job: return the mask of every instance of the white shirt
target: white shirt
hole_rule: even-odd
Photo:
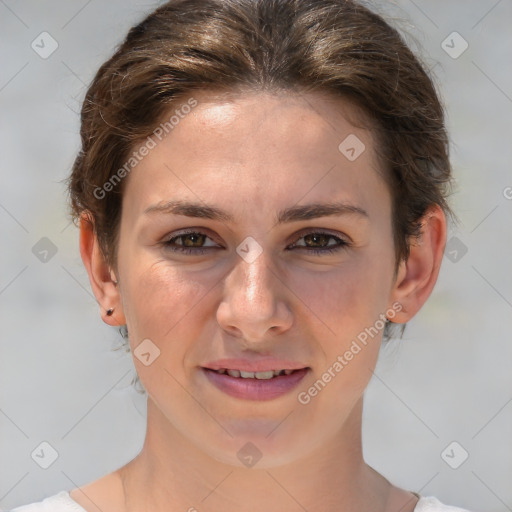
[[[71,498],[68,491],[62,491],[59,493],[49,497],[39,502],[21,506],[13,509],[9,512],[88,512]],[[421,497],[415,507],[414,512],[470,512],[465,509],[444,505],[436,497]]]

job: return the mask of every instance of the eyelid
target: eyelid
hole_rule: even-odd
[[[337,232],[333,232],[327,228],[315,227],[310,228],[305,228],[297,233],[292,240],[292,243],[295,243],[303,237],[307,236],[309,234],[322,234],[328,236],[332,236],[333,238],[337,238],[344,242],[348,245],[353,243],[353,240],[349,236],[344,233]]]
[[[210,239],[217,244],[221,245],[215,238],[215,236],[206,228],[186,228],[177,232],[174,232],[168,235],[166,235],[162,241],[163,244],[167,243],[176,238],[189,234],[195,234],[202,235]]]

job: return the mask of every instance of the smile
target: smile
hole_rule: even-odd
[[[272,370],[256,372],[241,371],[234,369],[221,369],[215,370],[207,368],[201,367],[203,373],[211,384],[213,384],[217,389],[230,396],[238,399],[263,401],[277,398],[291,392],[299,384],[309,371],[310,368],[278,370]]]
[[[255,372],[245,371],[234,369],[220,369],[218,370],[212,370],[222,374],[227,374],[232,377],[236,378],[253,379],[266,380],[283,375],[289,375],[297,370],[272,370]]]

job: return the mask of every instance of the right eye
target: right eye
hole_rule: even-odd
[[[164,247],[174,252],[178,252],[186,254],[190,254],[201,255],[208,251],[208,249],[200,245],[204,243],[206,239],[212,240],[206,234],[196,231],[187,231],[170,238],[163,242]],[[176,243],[177,239],[181,241],[181,243]],[[213,247],[219,247],[218,245]]]

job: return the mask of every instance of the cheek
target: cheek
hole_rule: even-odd
[[[309,325],[313,331],[313,337],[317,342],[319,350],[323,352],[323,361],[316,370],[316,378],[328,383],[322,393],[326,399],[329,395],[338,408],[339,412],[347,410],[365,389],[370,379],[378,358],[384,325],[381,315],[386,313],[391,284],[393,255],[391,244],[384,251],[378,250],[379,244],[369,247],[356,258],[350,258],[334,270],[323,274],[313,273],[304,273],[294,284],[301,290],[296,294],[303,299],[307,307],[302,306],[303,327]],[[317,387],[322,388],[321,382]]]
[[[146,260],[140,252],[138,256],[125,263],[123,285],[123,304],[127,321],[131,351],[136,370],[143,385],[150,396],[157,402],[163,388],[176,396],[181,396],[179,382],[185,382],[186,363],[192,340],[199,339],[206,320],[205,313],[201,307],[202,299],[207,293],[210,285],[170,267],[167,261]]]
[[[178,267],[169,265],[169,262],[162,258],[156,259],[154,255],[140,250],[123,253],[131,255],[119,261],[120,273],[123,277],[122,293],[124,310],[126,317],[132,353],[142,340],[148,338],[158,347],[162,354],[172,352],[173,360],[179,362],[182,358],[179,354],[186,350],[186,337],[193,339],[199,330],[201,321],[196,317],[201,311],[200,302],[214,284],[205,280],[203,275],[184,272]]]
[[[194,306],[200,302],[201,298],[207,291],[207,284],[199,278],[195,279],[188,274],[181,272],[164,261],[160,261],[144,267],[142,259],[136,266],[132,266],[132,275],[128,280],[129,286],[125,289],[129,304],[129,316],[137,322],[137,327],[148,332],[158,333],[160,338],[168,332],[170,334],[179,323],[183,319],[192,312]],[[135,267],[139,267],[137,272],[133,272]]]
[[[316,319],[317,323],[323,326],[328,333],[338,339],[343,340],[355,335],[362,329],[373,324],[380,314],[387,310],[392,276],[392,268],[388,255],[371,254],[374,251],[365,251],[356,256],[348,258],[337,267],[327,272],[320,272],[310,271],[293,273],[291,287],[304,304],[301,308],[306,310],[309,318]]]
[[[300,403],[311,402],[311,407],[307,410],[313,417],[322,407],[328,407],[333,421],[329,424],[333,427],[346,420],[346,415],[352,408],[367,387],[378,359],[384,323],[378,316],[386,311],[385,291],[389,283],[384,274],[382,279],[378,279],[375,269],[362,261],[349,263],[319,280],[317,276],[304,279],[302,293],[306,294],[308,287],[314,292],[307,294],[306,306],[302,310],[300,316],[306,315],[304,322],[311,327],[310,331],[317,345],[317,352],[323,352],[322,357],[315,370],[315,375],[307,385],[301,388]],[[305,333],[307,328],[303,326]]]

